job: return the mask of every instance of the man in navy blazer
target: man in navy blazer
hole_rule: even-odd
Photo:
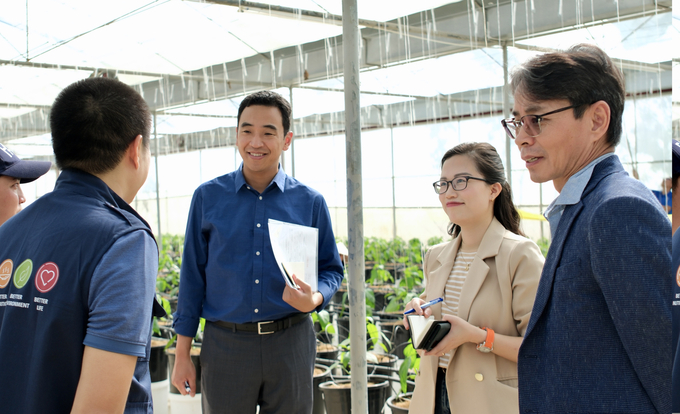
[[[543,270],[529,324],[519,352],[519,404],[521,413],[671,413],[671,407],[671,279],[668,274],[671,264],[671,224],[649,189],[626,173],[614,151],[620,139],[625,95],[623,75],[604,52],[595,46],[580,44],[562,53],[548,53],[532,58],[513,72],[514,117],[501,121],[507,133],[514,138],[534,182],[552,181],[559,194],[544,213],[551,227],[552,241]]]

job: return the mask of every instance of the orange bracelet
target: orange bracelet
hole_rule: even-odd
[[[488,333],[487,334],[485,341],[477,345],[477,350],[484,353],[488,353],[493,351],[495,337],[495,333],[492,329],[485,327],[480,328],[484,330]]]

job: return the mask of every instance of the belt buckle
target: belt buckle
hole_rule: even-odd
[[[265,324],[273,323],[275,321],[262,321],[264,322],[259,322],[257,323],[258,329],[258,334],[261,335],[272,334],[276,331],[274,331],[266,332],[268,331],[262,332],[262,325]]]

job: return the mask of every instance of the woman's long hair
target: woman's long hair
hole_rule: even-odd
[[[465,155],[473,161],[484,179],[491,183],[500,183],[502,186],[502,190],[498,197],[494,200],[493,213],[497,220],[508,230],[516,234],[524,236],[524,233],[520,229],[520,216],[512,200],[512,193],[511,188],[506,179],[504,168],[500,157],[495,148],[491,144],[480,142],[469,142],[460,144],[449,150],[444,155],[441,162],[442,169],[446,160],[456,155]],[[454,237],[458,235],[461,230],[460,226],[454,223],[450,223],[448,227],[448,233]]]

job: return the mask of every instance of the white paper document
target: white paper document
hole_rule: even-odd
[[[316,228],[269,219],[268,223],[270,240],[275,258],[283,278],[290,287],[296,287],[287,276],[294,274],[299,280],[303,280],[311,286],[313,292],[318,290],[318,229]]]

